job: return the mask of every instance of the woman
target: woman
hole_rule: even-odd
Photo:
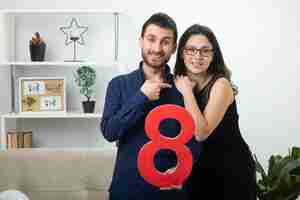
[[[174,74],[175,74],[175,86],[181,94],[183,98],[185,108],[189,111],[195,122],[196,127],[195,136],[196,140],[201,141],[203,145],[202,153],[193,168],[192,174],[186,185],[191,189],[191,199],[210,200],[256,200],[256,195],[255,188],[256,184],[255,171],[255,165],[250,151],[248,146],[241,135],[238,123],[238,115],[236,105],[235,97],[237,90],[231,82],[229,69],[225,65],[219,45],[213,32],[207,27],[196,24],[188,28],[180,38]]]

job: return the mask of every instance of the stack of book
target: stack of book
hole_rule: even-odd
[[[9,130],[7,136],[7,147],[8,149],[25,148],[32,148],[32,131],[16,130]]]

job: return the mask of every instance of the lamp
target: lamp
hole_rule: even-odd
[[[66,35],[65,44],[66,46],[72,43],[73,43],[73,49],[74,47],[73,54],[73,58],[72,60],[68,60],[66,61],[75,62],[82,62],[82,60],[77,60],[76,56],[77,50],[76,43],[83,45],[84,45],[84,41],[83,34],[87,32],[88,31],[88,27],[84,26],[80,26],[75,18],[72,18],[70,25],[66,27],[60,27],[60,30]]]

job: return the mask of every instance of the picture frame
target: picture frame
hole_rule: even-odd
[[[62,113],[66,112],[66,82],[65,77],[20,77],[19,80],[19,113],[55,113],[62,112]]]

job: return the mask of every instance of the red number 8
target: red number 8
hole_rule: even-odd
[[[150,112],[146,118],[145,127],[145,131],[147,135],[151,140],[142,147],[138,155],[138,167],[140,175],[148,182],[153,185],[159,187],[167,187],[173,185],[180,185],[187,179],[191,172],[192,168],[192,155],[189,149],[185,144],[192,138],[195,128],[194,122],[190,114],[182,107],[169,104],[159,106],[154,109]],[[157,152],[162,149],[167,149],[171,150],[175,152],[177,157],[177,164],[176,169],[173,173],[169,174],[165,174],[158,171],[155,167],[154,162],[154,157]],[[174,138],[167,137],[162,135],[159,130],[159,125],[162,120],[171,118],[175,119],[179,122],[181,126],[181,130],[179,134]]]

